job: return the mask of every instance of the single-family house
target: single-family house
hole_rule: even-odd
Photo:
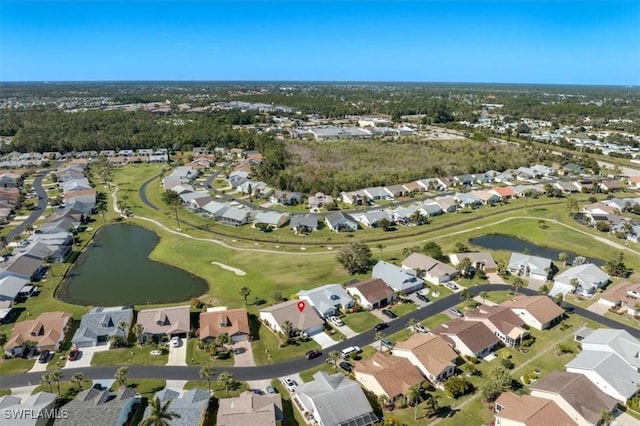
[[[201,426],[205,424],[205,420],[211,397],[210,392],[198,388],[180,392],[166,388],[155,393],[154,397],[159,399],[162,404],[170,402],[169,410],[179,415],[172,419],[167,423],[171,426]],[[144,412],[142,421],[150,417],[152,408],[148,405]]]
[[[421,192],[425,191],[426,188],[418,182],[414,181],[415,182],[409,182],[405,184],[401,185],[405,188],[407,194],[408,193],[414,193]]]
[[[227,335],[232,343],[250,340],[251,334],[247,310],[243,308],[238,309],[224,310],[214,309],[210,311],[200,313],[199,320],[200,327],[198,333],[199,339],[204,343],[210,343],[218,337],[222,335]]]
[[[441,337],[434,334],[413,333],[408,340],[397,343],[393,350],[393,355],[397,357],[406,358],[413,365],[418,368],[431,383],[437,384],[442,382],[455,373],[456,362],[458,355],[452,348],[450,344]]]
[[[381,224],[386,220],[389,224],[394,222],[392,218],[386,211],[381,210],[377,211],[372,211],[366,212],[361,214],[353,215],[353,218],[360,223],[365,227],[370,228],[376,228],[383,225]]]
[[[314,380],[300,385],[296,387],[296,396],[304,411],[311,413],[317,423],[321,426],[328,426],[351,425],[366,426],[374,424],[379,421],[366,396],[358,384],[340,373],[330,375],[325,372],[321,371],[313,375]]]
[[[438,216],[444,213],[444,211],[440,205],[435,202],[431,202],[429,203],[425,203],[420,206],[420,210],[422,214],[428,217]]]
[[[537,188],[533,185],[515,185],[511,187],[507,187],[507,188],[511,188],[514,192],[516,197],[523,197],[528,196],[535,197],[539,195],[540,193]]]
[[[624,183],[618,180],[603,180],[599,185],[600,189],[605,193],[619,191],[623,189],[624,189]]]
[[[0,174],[0,187],[5,188],[18,188],[22,180],[22,175],[15,173],[5,172]]]
[[[258,212],[255,216],[254,220],[254,224],[263,224],[268,225],[272,227],[278,228],[285,225],[289,220],[289,215],[288,213],[272,211],[266,211],[262,212]]]
[[[289,321],[293,326],[293,332],[299,332],[310,336],[322,332],[324,328],[324,320],[318,314],[315,309],[304,309],[301,313],[298,309],[298,300],[293,299],[288,301],[277,304],[260,310],[259,316],[260,320],[276,333],[283,333],[281,326],[285,321]]]
[[[378,261],[372,270],[372,278],[377,278],[381,279],[396,292],[401,292],[405,294],[409,294],[424,287],[424,281],[420,278],[416,276],[414,271],[410,271],[405,269],[383,261]]]
[[[283,410],[282,401],[280,394],[271,394],[263,395],[250,391],[246,391],[234,398],[222,398],[218,400],[219,407],[217,413],[217,419],[216,424],[219,426],[280,426],[285,419]]]
[[[498,338],[483,322],[477,321],[465,321],[459,318],[456,318],[432,330],[432,333],[441,336],[451,343],[456,350],[462,355],[480,358],[487,356],[497,347],[500,342]]]
[[[392,197],[397,198],[401,197],[408,194],[408,192],[406,188],[402,185],[389,185],[385,187],[386,192],[390,193]]]
[[[363,385],[368,390],[377,396],[383,396],[388,400],[392,400],[399,396],[407,396],[411,388],[422,383],[424,378],[420,370],[407,359],[380,352],[376,352],[372,358],[359,361],[354,364],[355,379]]]
[[[479,198],[472,193],[466,193],[456,192],[453,197],[458,203],[462,207],[478,208],[482,203],[482,202]]]
[[[334,232],[351,232],[357,230],[358,226],[355,220],[354,220],[348,215],[344,213],[340,212],[335,212],[325,217],[325,222],[330,230]]]
[[[575,181],[557,181],[552,185],[555,187],[560,190],[563,194],[567,194],[576,193],[580,191],[579,187]]]
[[[455,212],[458,208],[458,204],[455,198],[450,196],[442,197],[434,199],[435,203],[446,213],[451,213]]]
[[[68,415],[56,419],[55,425],[68,426],[105,425],[126,426],[129,419],[136,404],[141,402],[141,398],[132,387],[122,387],[114,393],[107,389],[102,389],[97,385],[88,389],[81,391],[77,395],[72,401],[62,407]]]
[[[501,198],[501,199],[506,200],[514,198],[518,195],[512,186],[494,186],[492,189],[493,192]]]
[[[269,201],[274,204],[278,204],[287,206],[292,205],[297,205],[301,203],[303,198],[302,194],[298,192],[282,191],[277,191],[270,197]]]
[[[406,225],[410,223],[415,217],[415,212],[420,210],[420,206],[414,204],[406,206],[398,206],[395,210],[391,210],[391,217],[393,222],[397,223],[401,225]],[[420,214],[424,214],[422,210]]]
[[[376,200],[393,198],[393,194],[384,187],[370,187],[372,188],[367,188],[363,190],[364,194],[371,200]]]
[[[51,420],[47,418],[46,413],[53,413],[56,405],[57,398],[55,394],[47,392],[37,392],[39,393],[24,397],[12,395],[7,395],[0,397],[0,410],[4,413],[3,418],[12,426],[46,426]]]
[[[613,309],[620,313],[626,313],[630,315],[636,315],[640,314],[640,283],[623,282],[614,286],[610,286],[607,290],[603,292],[597,302]]]
[[[344,311],[355,305],[355,302],[343,287],[337,284],[328,284],[311,290],[301,290],[298,294],[299,299],[304,300],[315,309],[322,318],[326,318],[338,314],[340,310]]]
[[[611,277],[594,264],[590,263],[586,263],[581,265],[571,267],[554,277],[554,284],[549,294],[552,296],[559,294],[565,295],[570,292],[574,292],[585,297],[591,297],[596,294],[597,289],[602,288],[608,284],[610,278]]]
[[[552,262],[550,259],[514,252],[511,255],[507,268],[510,273],[519,276],[523,276],[532,279],[546,281],[550,275]]]
[[[73,346],[78,348],[89,347],[107,344],[110,336],[120,336],[126,342],[133,319],[133,309],[130,307],[124,307],[93,307],[87,314],[83,315],[80,324],[71,341]]]
[[[481,271],[485,273],[493,273],[497,272],[497,265],[493,258],[491,254],[487,252],[468,252],[464,253],[457,253],[449,254],[449,258],[452,264],[455,268],[464,258],[469,258],[471,262],[472,267],[477,271]]]
[[[512,299],[504,302],[501,305],[510,309],[519,316],[529,326],[539,330],[543,330],[551,327],[561,321],[565,314],[564,310],[557,305],[552,299],[545,295],[530,296],[520,295]]]
[[[318,229],[318,216],[313,214],[296,214],[298,215],[293,215],[290,221],[290,229],[294,230],[296,234],[305,234],[309,233]]]
[[[517,172],[511,169],[508,169],[498,174],[494,177],[494,181],[504,183],[508,183],[517,180]]]
[[[585,329],[580,331],[585,335],[580,341],[581,346],[584,351],[610,352],[618,354],[624,362],[635,368],[640,369],[640,341],[632,336],[628,331],[620,329],[614,329],[603,328],[594,330]]]
[[[357,302],[361,306],[366,309],[371,310],[378,308],[385,307],[394,300],[394,292],[382,279],[372,279],[347,285],[345,288],[348,294],[350,294]]]
[[[419,271],[419,276],[429,282],[436,285],[453,280],[457,274],[457,270],[454,268],[442,262],[420,253],[413,253],[402,261],[402,267],[405,269],[417,272]]]
[[[248,181],[249,177],[249,173],[244,171],[235,171],[231,173],[230,173],[227,179],[227,181],[231,187],[236,188],[241,185]]]
[[[502,197],[492,190],[486,189],[477,190],[471,191],[471,194],[481,201],[481,203],[489,205],[497,203],[501,201]]]
[[[531,396],[554,401],[568,416],[580,426],[588,426],[600,424],[601,414],[605,412],[611,413],[615,411],[618,403],[616,399],[606,394],[596,386],[587,378],[580,374],[576,374],[563,371],[552,371],[551,373],[531,385]]]
[[[308,197],[308,209],[313,210],[323,208],[327,204],[334,202],[333,197],[329,195],[325,195],[323,192],[318,192],[314,195]]]
[[[22,297],[29,297],[34,290],[34,287],[29,285],[30,281],[28,278],[22,275],[10,273],[11,272],[0,272],[0,309],[5,309],[11,307],[16,299]]]
[[[251,211],[243,208],[239,208],[234,206],[227,206],[227,208],[222,211],[220,215],[216,217],[219,222],[237,227],[245,224],[249,222],[250,216]]]
[[[473,176],[471,175],[461,175],[457,176],[454,176],[453,179],[458,186],[472,186],[475,180]]]
[[[520,396],[512,392],[506,392],[501,394],[495,402],[494,413],[495,418],[494,422],[496,426],[577,426],[577,423],[570,418],[554,401],[547,399],[539,398],[529,395],[524,395]]]
[[[142,340],[151,339],[155,341],[161,340],[163,336],[172,337],[176,336],[186,338],[190,331],[190,306],[181,306],[141,310],[138,314],[137,323],[142,325],[144,329]]]
[[[72,313],[56,311],[42,313],[36,319],[19,322],[14,325],[11,336],[4,346],[5,354],[12,357],[22,355],[25,349],[24,342],[35,342],[34,347],[39,351],[47,350],[54,351],[58,350],[64,340],[71,323]]]
[[[370,198],[362,191],[354,191],[352,192],[342,192],[339,197],[340,201],[341,201],[347,204],[356,205],[362,205],[366,203]]]
[[[519,345],[522,341],[529,333],[525,328],[524,320],[507,307],[501,306],[490,306],[482,304],[478,308],[471,310],[465,312],[464,321],[477,321],[481,322],[489,328],[502,342],[505,346],[512,347]]]

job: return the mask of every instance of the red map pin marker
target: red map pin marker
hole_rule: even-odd
[[[306,305],[304,301],[299,301],[297,304],[298,309],[301,313],[304,310]]]

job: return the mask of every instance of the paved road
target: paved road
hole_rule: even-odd
[[[160,176],[161,175],[156,175],[143,183],[140,188],[139,190],[139,194],[142,201],[145,204],[150,208],[154,210],[159,210],[154,204],[149,201],[146,195],[146,189],[148,185]]]
[[[25,221],[19,225],[13,230],[7,234],[7,241],[11,242],[15,235],[19,235],[24,231],[26,227],[35,223],[45,211],[47,206],[48,200],[47,194],[42,185],[42,182],[44,178],[48,173],[50,169],[48,169],[39,173],[34,180],[32,186],[39,198],[37,201],[36,207]],[[57,163],[51,168],[57,167],[58,163]]]
[[[222,369],[232,372],[238,380],[258,380],[285,376],[318,366],[326,361],[326,355],[313,360],[297,359],[278,364],[250,367],[227,367]],[[129,366],[129,377],[133,378],[177,380],[199,380],[200,366]],[[459,303],[460,299],[459,294],[452,294],[437,301],[423,308],[414,311],[409,314],[390,322],[385,334],[389,335],[404,329],[409,319],[413,318],[420,321],[439,313]],[[594,321],[606,327],[626,330],[636,338],[640,338],[640,330],[620,323],[578,307],[574,306],[576,314]],[[11,388],[40,383],[41,373],[25,373],[0,377],[0,388]],[[113,377],[118,366],[102,366],[96,367],[64,370],[66,380],[79,371],[88,379],[101,379]],[[353,345],[363,347],[374,342],[374,331],[370,330],[332,346],[331,350],[340,350]],[[476,296],[482,291],[496,291],[513,290],[511,286],[496,284],[487,284],[470,288],[472,295]],[[520,290],[520,294],[538,294],[534,291],[526,288]]]

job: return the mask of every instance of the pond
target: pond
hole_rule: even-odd
[[[470,239],[470,243],[480,247],[492,250],[502,250],[522,253],[526,251],[532,255],[547,258],[557,263],[559,260],[558,256],[562,251],[568,255],[568,263],[569,265],[578,254],[574,252],[565,250],[558,250],[551,248],[539,246],[533,243],[512,236],[500,234],[489,234]],[[587,258],[587,262],[591,262],[601,267],[605,262],[600,259],[594,258]]]
[[[178,268],[149,259],[149,254],[159,242],[159,236],[154,232],[138,226],[126,224],[114,224],[101,229],[88,247],[78,258],[56,292],[56,297],[68,303],[97,306],[152,304],[169,303],[187,301],[194,297],[198,297],[208,292],[208,285],[205,280]]]

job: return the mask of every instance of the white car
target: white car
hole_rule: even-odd
[[[329,321],[334,325],[338,327],[344,326],[344,325],[343,321],[339,318],[335,316],[331,316],[330,318],[329,316]]]
[[[421,333],[427,333],[430,331],[420,323],[416,323],[413,327],[415,328],[413,329]]]
[[[292,379],[288,377],[286,378],[284,378],[283,381],[288,391],[293,392],[294,389],[297,385],[297,383]]]
[[[179,347],[181,344],[181,339],[177,336],[173,336],[170,341],[170,345],[173,347]]]

